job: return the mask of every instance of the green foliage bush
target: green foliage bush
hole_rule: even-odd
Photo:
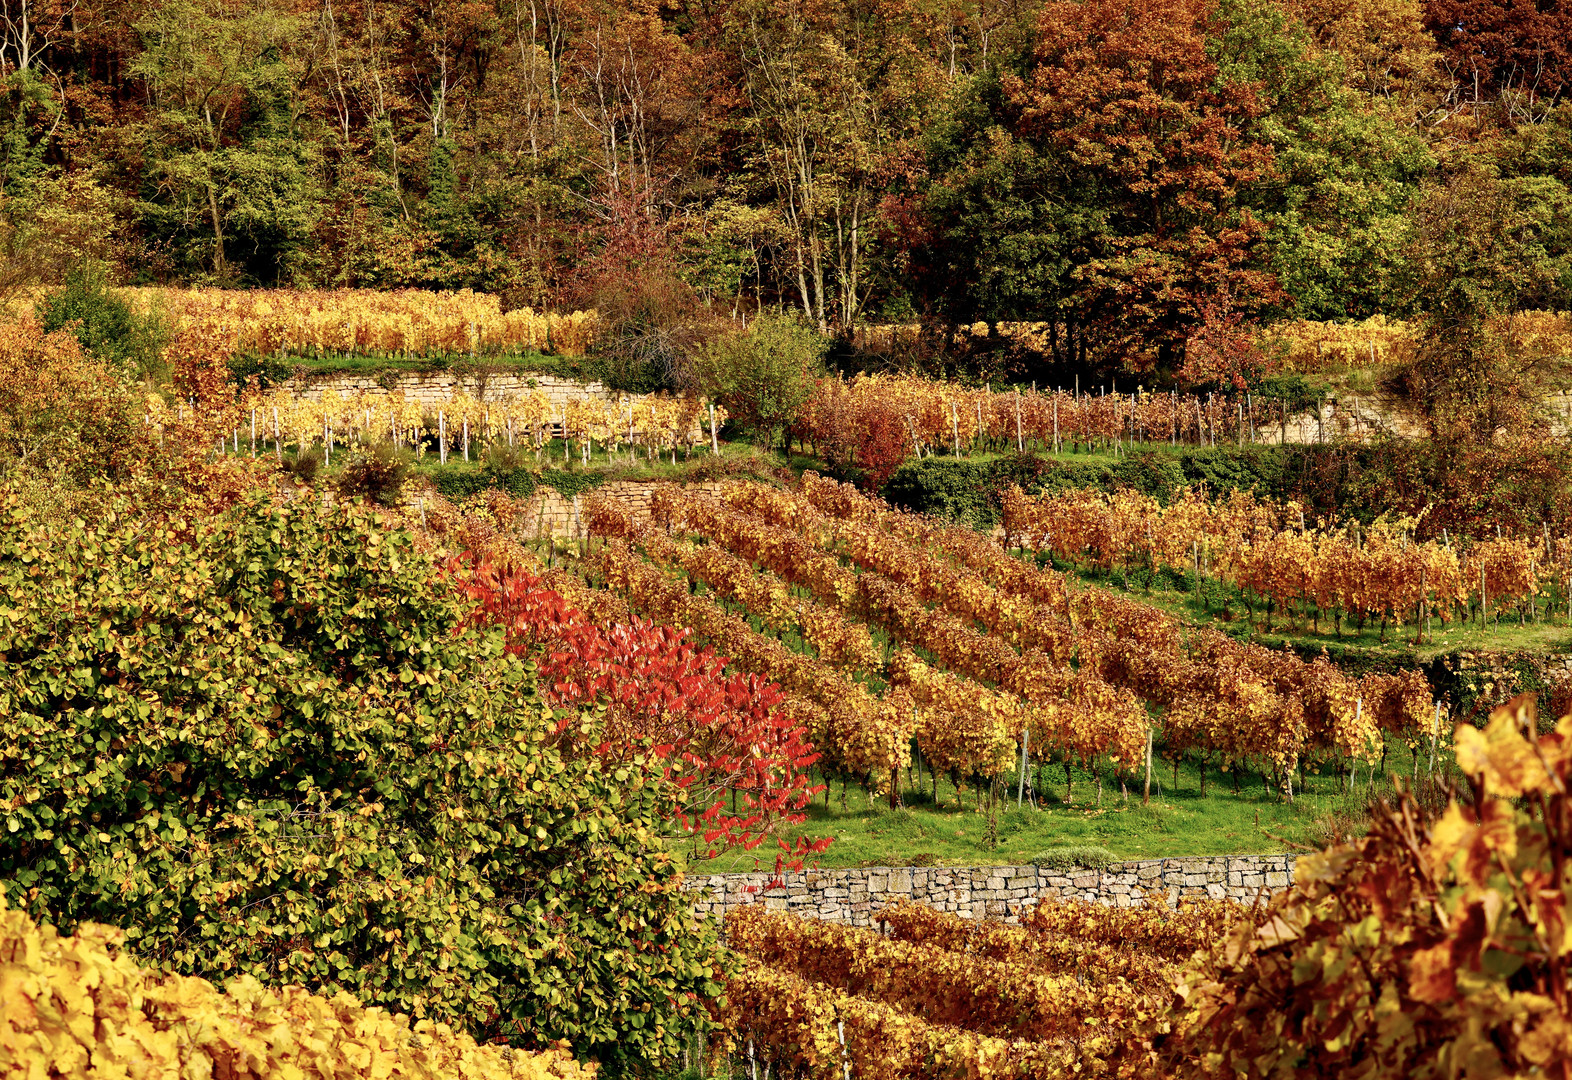
[[[570,499],[599,487],[608,478],[603,471],[575,471],[547,468],[537,471],[506,459],[488,459],[483,467],[455,463],[431,466],[424,471],[437,491],[445,497],[455,501],[461,501],[491,489],[501,490],[517,498],[528,498],[541,487],[547,487]]]
[[[615,1067],[670,1060],[718,990],[721,960],[713,926],[695,919],[681,881],[682,864],[658,838],[681,792],[640,757],[614,768],[561,756],[551,745],[557,722],[540,702],[531,665],[504,653],[500,632],[474,630],[431,559],[362,505],[276,504],[258,495],[217,516],[144,517],[125,500],[63,530],[32,518],[15,497],[0,494],[0,877],[9,902],[68,931],[82,921],[115,922],[139,956],[178,972],[349,991],[364,1001],[531,1045],[559,1038]]]
[[[523,470],[507,470],[500,474],[490,469],[455,463],[446,465],[437,464],[426,467],[422,470],[437,491],[446,498],[458,502],[495,487],[502,486],[497,481],[500,476],[507,476],[511,482],[518,474],[529,475]]]
[[[828,342],[810,326],[792,314],[763,310],[746,333],[724,335],[699,352],[693,361],[695,381],[702,392],[722,403],[731,420],[766,447],[782,444],[783,434],[812,393],[815,379],[821,372]]]
[[[162,353],[168,338],[167,329],[156,313],[140,314],[111,290],[105,271],[97,265],[85,262],[77,265],[69,274],[63,287],[46,295],[37,305],[37,314],[47,332],[69,328],[86,351],[107,363],[138,377],[158,377],[166,374]]]
[[[539,475],[539,483],[552,488],[565,498],[569,499],[596,489],[606,480],[605,473],[593,472],[577,472],[555,469],[546,469]]]

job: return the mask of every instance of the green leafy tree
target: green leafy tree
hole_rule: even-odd
[[[68,928],[85,919],[123,926],[129,947],[148,960],[222,981],[236,975],[354,993],[364,1001],[462,1024],[478,1036],[532,1044],[565,1037],[579,1052],[621,1067],[670,1060],[716,993],[720,961],[714,928],[693,916],[679,860],[658,838],[681,792],[637,754],[613,768],[563,757],[550,747],[560,721],[593,726],[594,715],[553,716],[538,700],[532,666],[504,653],[500,631],[476,631],[430,558],[358,503],[330,510],[254,497],[218,516],[144,517],[122,500],[66,529],[30,517],[16,498],[0,494],[0,588],[9,599],[0,630],[0,806],[0,875],[10,903]]]
[[[1271,145],[1274,165],[1245,188],[1241,201],[1265,223],[1270,266],[1284,294],[1280,312],[1310,319],[1364,318],[1375,313],[1402,314],[1409,300],[1403,293],[1403,251],[1409,208],[1436,162],[1420,135],[1381,110],[1366,108],[1366,99],[1347,85],[1349,61],[1337,54],[1317,49],[1306,27],[1266,0],[1223,0],[1209,47],[1223,77],[1256,86],[1262,111],[1245,124],[1245,137]]]
[[[129,374],[147,378],[165,375],[162,351],[169,335],[156,311],[141,313],[110,289],[107,274],[101,266],[86,261],[75,267],[67,277],[64,287],[49,294],[38,303],[38,314],[46,332],[69,329],[86,351]]]
[[[768,447],[782,442],[788,426],[811,395],[822,368],[827,341],[802,319],[784,312],[762,311],[747,332],[724,335],[701,350],[694,361],[694,376],[700,389],[723,404],[731,419]]]
[[[1524,309],[1564,306],[1569,298],[1565,287],[1572,261],[1572,192],[1552,176],[1502,178],[1490,169],[1474,168],[1430,186],[1417,206],[1407,251],[1415,306],[1420,310],[1420,333],[1415,355],[1399,376],[1402,385],[1427,418],[1434,435],[1447,440],[1491,441],[1500,433],[1522,429],[1536,419],[1535,406],[1544,377],[1571,358],[1558,355],[1553,344],[1530,332],[1523,316]]]
[[[144,42],[132,70],[146,82],[154,107],[148,126],[153,183],[142,211],[152,228],[190,244],[194,261],[206,265],[213,277],[224,281],[241,270],[271,282],[287,274],[289,249],[307,239],[319,213],[314,143],[295,132],[290,100],[295,80],[285,47],[300,32],[299,18],[270,4],[237,3],[232,0],[167,0],[135,26]]]

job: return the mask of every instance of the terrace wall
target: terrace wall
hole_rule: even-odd
[[[895,900],[910,900],[965,917],[1017,921],[1021,911],[1043,898],[1077,899],[1114,906],[1130,906],[1157,892],[1171,907],[1184,899],[1229,898],[1246,903],[1292,884],[1296,855],[1265,855],[1173,858],[1115,863],[1102,868],[1056,869],[1031,865],[976,867],[874,867],[833,870],[809,870],[781,875],[782,887],[765,890],[774,876],[768,873],[698,875],[689,884],[704,894],[694,908],[721,916],[730,908],[761,902],[771,908],[858,926],[870,926],[873,912]]]

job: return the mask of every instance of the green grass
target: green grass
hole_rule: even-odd
[[[1139,784],[1131,784],[1126,801],[1113,774],[1105,771],[1100,807],[1093,774],[1074,767],[1074,792],[1067,791],[1062,762],[1040,768],[1039,807],[1016,808],[1016,777],[1007,775],[996,825],[997,841],[990,839],[986,792],[978,809],[976,788],[965,786],[958,806],[954,787],[941,778],[938,805],[933,804],[928,773],[920,793],[903,781],[901,808],[890,810],[887,795],[872,795],[853,781],[845,787],[844,806],[840,779],[830,780],[828,807],[823,792],[814,799],[807,822],[790,836],[831,837],[834,843],[812,864],[827,868],[885,865],[942,865],[1024,864],[1053,849],[1069,846],[1100,846],[1125,859],[1210,855],[1279,853],[1299,847],[1322,847],[1341,835],[1357,833],[1375,800],[1395,794],[1394,777],[1409,778],[1413,758],[1406,744],[1393,739],[1384,773],[1378,764],[1372,784],[1362,763],[1353,793],[1343,792],[1346,763],[1327,763],[1344,774],[1306,772],[1307,790],[1296,790],[1292,805],[1264,787],[1260,774],[1245,770],[1236,795],[1230,777],[1213,766],[1208,770],[1206,796],[1201,796],[1199,764],[1190,757],[1180,763],[1176,788],[1172,762],[1155,762],[1151,804],[1143,806]],[[693,866],[700,873],[753,869],[754,856],[729,853]],[[1444,746],[1437,755],[1436,776],[1441,779],[1449,753]],[[1429,748],[1421,752],[1420,777],[1424,785]]]

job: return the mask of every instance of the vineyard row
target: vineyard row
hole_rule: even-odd
[[[1243,491],[1215,501],[1193,490],[1182,491],[1168,506],[1131,490],[1110,494],[1086,488],[1031,497],[1013,486],[1003,494],[1003,522],[1008,546],[1051,552],[1063,560],[1106,570],[1138,562],[1194,574],[1197,583],[1208,574],[1259,597],[1269,619],[1272,608],[1309,620],[1330,618],[1339,629],[1344,616],[1421,623],[1433,615],[1450,622],[1459,606],[1486,615],[1493,604],[1524,603],[1537,615],[1537,599],[1553,589],[1572,596],[1572,536],[1521,538],[1492,538],[1462,546],[1447,539],[1418,542],[1412,539],[1410,522],[1308,527],[1299,508],[1264,502]]]
[[[695,543],[640,527],[608,504],[592,504],[588,517],[593,535],[615,538],[588,561],[587,572],[651,618],[689,626],[744,668],[776,679],[807,711],[814,743],[841,769],[881,773],[909,766],[908,747],[913,738],[929,766],[972,776],[996,775],[1020,755],[1089,759],[1106,755],[1121,771],[1139,768],[1152,725],[1147,705],[1158,712],[1168,749],[1268,761],[1284,782],[1301,755],[1313,751],[1364,757],[1376,752],[1381,729],[1411,733],[1435,723],[1423,677],[1372,675],[1351,681],[1328,663],[1246,645],[1212,632],[1187,630],[1158,610],[1097,590],[1076,590],[1062,575],[1023,563],[974,532],[891,512],[851,489],[809,475],[799,495],[754,485],[728,485],[720,502],[668,488],[653,499],[657,521],[708,542]],[[700,584],[758,619],[758,628],[693,590]],[[869,626],[905,643],[882,655]],[[782,644],[793,633],[801,638],[802,652]]]

